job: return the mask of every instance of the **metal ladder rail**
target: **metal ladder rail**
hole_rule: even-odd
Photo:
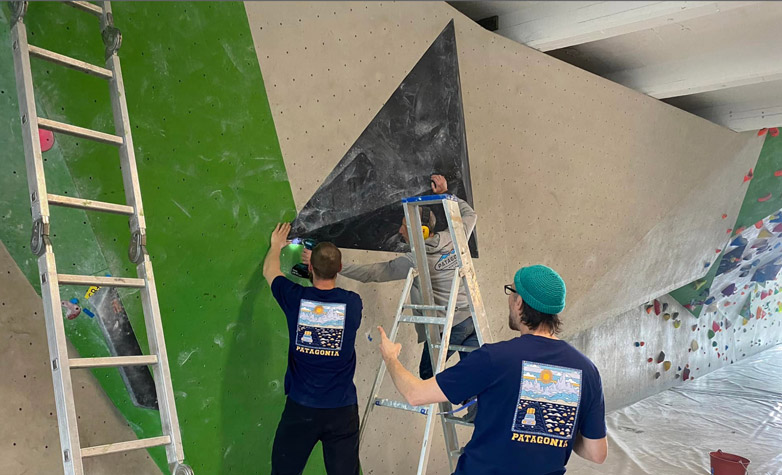
[[[411,249],[416,262],[416,269],[411,269],[406,280],[389,339],[396,340],[399,323],[421,323],[425,325],[427,342],[433,370],[436,375],[444,369],[448,350],[471,351],[476,348],[450,344],[450,337],[458,294],[461,286],[465,286],[479,344],[483,345],[485,338],[491,338],[470,255],[457,201],[451,195],[435,195],[402,200],[407,222],[411,224]],[[448,306],[434,306],[426,252],[416,252],[416,249],[425,249],[419,214],[416,207],[442,203],[445,209],[453,244],[457,251],[457,268],[454,272]],[[419,413],[427,416],[417,472],[422,475],[426,472],[432,431],[433,415],[439,415],[442,422],[450,468],[454,470],[461,452],[455,425],[473,425],[446,413],[453,408],[449,402],[439,404],[440,414],[435,413],[435,403],[427,406],[412,406],[403,402],[379,398],[378,394],[385,372],[385,364],[381,362],[361,425],[361,435],[362,441],[373,406],[383,406]],[[417,275],[424,305],[404,304],[409,298],[413,280]],[[405,309],[421,311],[424,316],[402,315]],[[445,311],[446,317],[431,316],[437,311]],[[443,327],[441,339],[439,326]]]
[[[118,30],[113,29],[110,4],[105,2],[103,8],[87,2],[65,2],[100,17],[103,31],[116,34],[107,49],[108,70],[30,45],[23,20],[28,2],[12,2],[12,31],[13,52],[25,151],[28,185],[34,226],[30,247],[38,257],[48,342],[52,363],[52,370],[64,468],[66,474],[83,474],[82,458],[92,456],[165,445],[168,459],[176,474],[190,474],[193,470],[183,464],[183,455],[160,319],[151,265],[144,246],[144,221],[120,68],[116,51],[120,44]],[[159,402],[163,435],[159,437],[81,448],[79,441],[70,370],[79,368],[116,367],[126,365],[152,365]],[[141,288],[150,348],[154,354],[141,356],[92,358],[69,358],[61,310],[59,285],[97,285]],[[49,237],[49,204],[95,211],[129,215],[134,237],[129,255],[136,264],[139,279],[66,275],[57,273],[53,249]],[[126,196],[129,206],[47,194],[38,132],[38,127],[119,146]],[[116,127],[121,136],[114,136],[37,117],[30,63],[30,55],[109,80]]]

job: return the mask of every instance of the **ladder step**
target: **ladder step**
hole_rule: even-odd
[[[410,304],[406,304],[402,306],[404,309],[423,310],[434,310],[445,311],[447,307],[439,305],[424,305]]]
[[[54,132],[59,132],[76,137],[88,139],[103,143],[123,146],[123,139],[118,136],[92,130],[44,118],[38,118],[38,124],[40,128]]]
[[[81,455],[83,458],[103,455],[120,452],[123,452],[160,446],[171,444],[171,436],[160,436],[156,437],[136,440],[133,441],[121,442],[85,448],[81,448]]]
[[[134,366],[153,365],[158,363],[158,359],[156,355],[138,355],[136,356],[124,356],[106,357],[84,358],[70,358],[69,361],[71,369],[86,368],[102,368],[126,366]]]
[[[472,427],[474,426],[474,423],[464,421],[461,417],[457,417],[453,415],[448,415],[444,416],[444,418],[448,423],[467,426]]]
[[[47,199],[50,204],[64,207],[81,209],[83,210],[98,211],[122,215],[132,216],[134,213],[134,208],[130,206],[104,202],[80,198],[51,194],[47,194]]]
[[[94,15],[100,18],[103,12],[101,7],[97,5],[87,1],[66,1],[62,2],[75,8]]]
[[[30,55],[42,59],[88,74],[105,79],[113,79],[113,73],[108,69],[93,65],[89,63],[47,50],[33,45],[29,45],[29,51]]]
[[[60,285],[98,286],[132,288],[145,288],[145,283],[144,279],[136,278],[110,277],[62,274],[58,274],[58,280]]]
[[[443,317],[428,317],[408,315],[402,315],[399,322],[412,323],[432,324],[441,325],[445,325],[447,319]]]
[[[470,352],[474,351],[480,348],[480,347],[469,346],[453,345],[449,345],[449,351]],[[433,344],[432,347],[438,349],[442,346],[439,344]]]
[[[400,409],[425,415],[427,415],[429,410],[428,406],[413,406],[403,402],[388,399],[384,399],[377,398],[375,401],[375,405],[397,409]]]

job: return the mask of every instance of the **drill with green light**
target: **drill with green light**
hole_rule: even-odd
[[[309,279],[310,277],[308,266],[303,263],[298,263],[292,267],[291,272],[292,275],[305,279]],[[304,246],[304,248],[310,251],[316,246],[317,242],[313,239],[307,238],[303,239],[299,238],[294,238],[291,242],[291,244],[300,244]]]

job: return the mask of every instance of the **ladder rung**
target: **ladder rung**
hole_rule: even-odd
[[[449,345],[449,351],[470,352],[474,351],[480,348],[480,347],[467,346],[455,345]],[[439,344],[433,344],[432,347],[438,349],[442,346]]]
[[[101,368],[127,366],[135,366],[152,365],[157,364],[158,360],[156,355],[140,355],[135,356],[124,356],[106,357],[84,358],[73,358],[69,359],[69,364],[72,369],[85,368]]]
[[[145,288],[145,283],[144,279],[136,278],[110,277],[62,274],[58,274],[58,280],[60,285],[98,286],[133,288]]]
[[[461,417],[457,417],[452,415],[446,415],[448,416],[444,416],[445,420],[449,423],[460,425],[469,426],[471,427],[474,426],[474,423],[464,421]]]
[[[121,442],[85,448],[80,449],[82,458],[135,450],[166,445],[171,442],[170,436],[160,436],[156,437],[136,440],[133,441]]]
[[[47,50],[33,45],[29,45],[29,51],[30,55],[79,71],[104,79],[112,79],[113,75],[112,71],[108,69],[93,65],[89,63]]]
[[[375,399],[375,405],[380,406],[387,407],[395,409],[400,409],[425,415],[427,415],[429,410],[427,406],[413,406],[403,402],[386,399],[381,399],[377,398],[379,399]]]
[[[411,323],[433,324],[440,325],[445,325],[447,319],[443,317],[428,317],[408,315],[404,315],[400,317],[400,322]]]
[[[426,305],[410,304],[406,304],[402,306],[404,309],[423,310],[434,310],[445,311],[447,307],[439,305]]]
[[[122,146],[123,140],[121,137],[76,126],[59,122],[44,118],[38,118],[38,127],[55,132],[59,132],[73,136],[93,140],[98,142]]]
[[[102,8],[97,5],[87,1],[65,1],[63,2],[75,8],[94,15],[100,18],[103,13]]]
[[[130,216],[134,215],[134,209],[130,206],[85,199],[51,194],[47,194],[47,199],[50,204],[64,207],[75,208],[84,210],[97,211]]]

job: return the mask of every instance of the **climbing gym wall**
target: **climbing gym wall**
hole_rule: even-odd
[[[286,363],[287,336],[283,317],[262,278],[260,268],[273,223],[294,218],[295,211],[243,5],[229,2],[118,2],[113,6],[116,26],[124,33],[120,52],[148,228],[148,245],[153,261],[186,457],[197,473],[268,473],[272,438],[284,400],[282,380]],[[37,267],[29,250],[30,216],[6,5],[0,19],[0,151],[0,238],[26,277],[36,286]],[[70,273],[135,276],[127,258],[128,226],[125,218],[58,208],[52,210],[52,229],[58,269]],[[117,149],[56,134],[51,149],[44,153],[49,192],[115,202],[123,201]],[[33,59],[39,116],[113,133],[107,84],[101,80]],[[26,21],[32,44],[96,64],[102,64],[103,48],[96,18],[59,3],[31,3]],[[83,310],[65,323],[68,337],[82,356],[109,356],[110,349],[100,324],[96,306],[86,288],[61,287],[63,300],[75,299]],[[91,373],[139,438],[160,435],[158,412],[134,404],[120,375],[115,369],[101,369]],[[144,351],[146,333],[136,292],[121,291],[118,298]],[[24,413],[52,403],[52,391],[25,392],[29,405],[19,404]],[[56,449],[40,467],[30,465],[36,473],[49,472],[59,459]],[[77,406],[82,420],[102,416],[91,409],[89,399]],[[165,470],[165,455],[154,449],[150,456]],[[46,347],[32,346],[37,358],[46,358]],[[43,316],[25,315],[43,330]],[[310,473],[322,473],[322,461],[315,459]],[[94,444],[123,440],[119,435],[113,440],[87,439]]]
[[[501,290],[518,266],[542,262],[560,271],[568,285],[568,307],[564,314],[568,336],[637,307],[702,275],[704,260],[713,261],[726,236],[722,214],[736,215],[748,186],[740,177],[756,162],[763,140],[754,135],[735,133],[483,30],[444,3],[245,3],[297,209],[304,207],[343,160],[380,112],[452,19],[454,23],[473,203],[479,217],[477,228],[480,256],[476,263],[483,296],[497,339],[512,336],[506,328],[506,299]],[[408,473],[413,470],[423,422],[417,415],[376,411],[363,447],[364,469],[373,473]],[[364,339],[359,341],[357,380],[360,399],[365,401],[379,363],[373,329],[376,324],[390,325],[401,284],[357,285],[346,280],[339,284],[359,291],[365,299]],[[347,262],[366,263],[390,258],[394,254],[346,250],[344,257]],[[413,369],[420,353],[410,331],[404,338],[403,363]],[[447,471],[438,427],[430,467],[437,473]],[[385,185],[383,176],[375,176],[371,184]],[[380,394],[397,397],[391,388]]]

